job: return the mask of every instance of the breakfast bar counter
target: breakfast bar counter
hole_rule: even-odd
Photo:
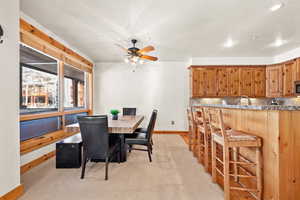
[[[232,105],[210,104],[201,104],[194,106],[194,110],[199,106],[212,109],[217,108],[222,109],[225,124],[234,129],[242,131],[261,137],[263,141],[263,199],[268,200],[296,200],[300,199],[300,171],[300,157],[297,152],[300,152],[300,107],[296,106],[250,106]],[[250,149],[245,149],[240,153],[248,159],[251,160],[256,159]],[[218,181],[222,184],[222,179]]]

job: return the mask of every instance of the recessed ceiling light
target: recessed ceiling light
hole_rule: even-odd
[[[284,6],[284,3],[280,2],[275,3],[272,7],[271,5],[270,10],[271,11],[273,12],[278,10]]]
[[[287,43],[289,41],[285,40],[281,39],[283,38],[278,38],[271,44],[269,45],[272,47],[279,47]]]
[[[235,42],[231,39],[233,38],[228,38],[227,41],[222,45],[226,48],[230,48],[234,46],[235,44]]]

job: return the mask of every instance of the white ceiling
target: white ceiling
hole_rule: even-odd
[[[128,47],[130,38],[136,38],[142,41],[137,45],[141,47],[151,44],[155,46],[157,50],[152,55],[159,56],[160,60],[183,60],[193,57],[268,57],[277,55],[300,46],[300,0],[284,0],[285,6],[274,13],[269,10],[276,0],[145,0],[45,0],[41,1],[35,0],[21,0],[21,11],[28,15],[76,48],[85,53],[96,62],[116,61],[123,60],[124,52],[113,44],[118,43]],[[269,46],[279,37],[287,42],[279,47]],[[226,48],[222,45],[231,37],[235,45],[231,48]]]

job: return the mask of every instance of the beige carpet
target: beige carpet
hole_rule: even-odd
[[[22,177],[22,182],[25,187],[25,193],[19,200],[64,200],[68,199],[75,200],[155,200],[223,200],[223,193],[219,187],[211,182],[211,178],[196,161],[188,150],[186,145],[181,137],[177,135],[154,135],[154,145],[153,162],[149,163],[146,152],[139,152],[135,151],[130,154],[126,163],[112,163],[109,168],[109,181],[104,181],[104,163],[90,163],[87,167],[85,180],[79,179],[81,169],[55,169],[55,159],[52,159],[26,173]]]

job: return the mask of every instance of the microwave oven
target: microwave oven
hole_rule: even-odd
[[[300,96],[300,81],[295,81],[294,85],[294,89],[295,95],[296,95]]]

